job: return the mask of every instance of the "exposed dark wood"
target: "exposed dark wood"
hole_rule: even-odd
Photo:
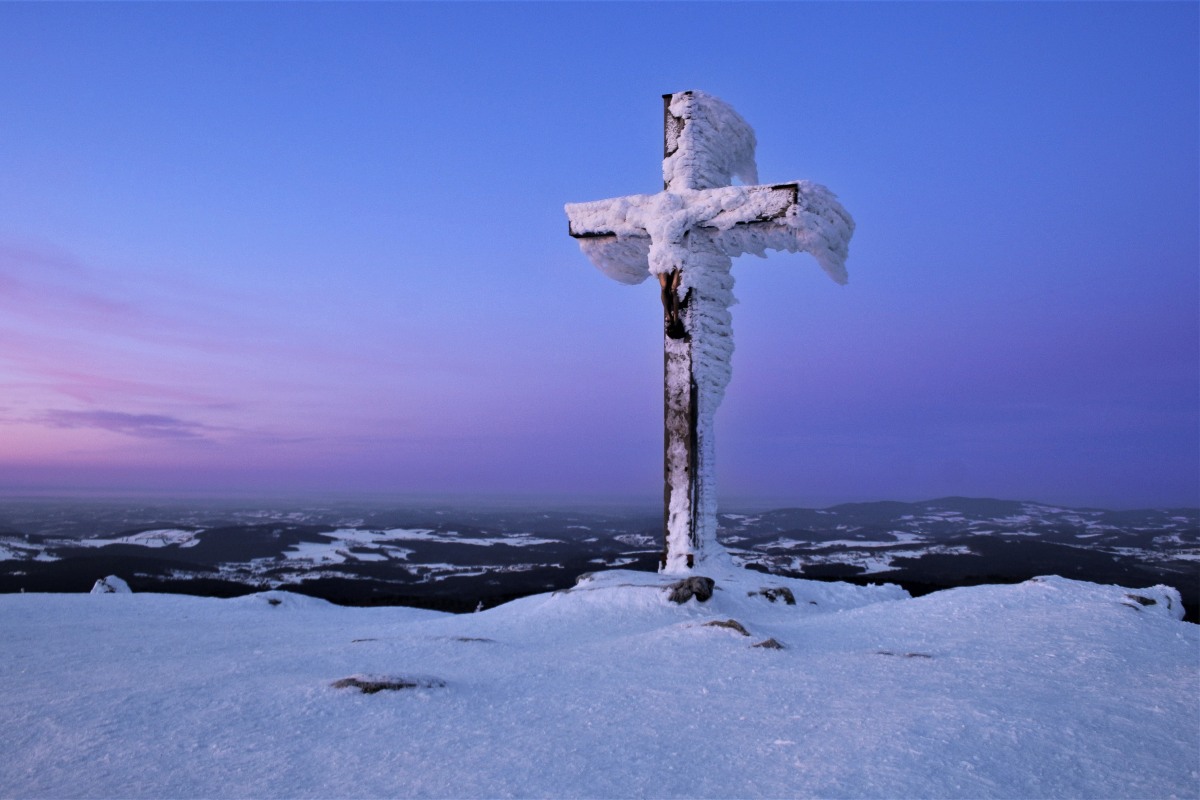
[[[677,295],[682,276],[680,270],[675,270],[670,273],[658,275],[661,291],[661,298],[664,310],[665,335],[669,338],[678,340],[688,338],[688,334],[684,325],[684,317],[691,295],[690,291],[682,298]]]
[[[568,229],[569,235],[573,238],[579,239],[590,238],[606,238],[604,237],[614,238],[618,235],[614,232],[608,231],[599,231],[577,232],[573,230],[569,221]]]

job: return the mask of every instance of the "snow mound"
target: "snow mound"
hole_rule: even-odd
[[[709,601],[669,602],[667,575],[623,571],[592,574],[568,591],[529,597],[475,614],[452,615],[402,608],[345,608],[275,591],[231,600],[139,593],[120,603],[93,603],[78,595],[0,594],[0,727],[5,733],[0,786],[16,797],[775,797],[1196,797],[1200,764],[1196,722],[1200,715],[1200,628],[1177,619],[1178,596],[1171,587],[1125,588],[1046,577],[1015,585],[966,587],[909,599],[896,587],[816,583],[730,569],[708,573],[716,585]],[[398,691],[370,697],[329,688],[340,675],[363,681],[438,677],[447,691]]]
[[[270,590],[234,598],[228,601],[232,605],[239,605],[247,607],[266,607],[284,610],[299,610],[332,609],[337,606],[325,600],[282,590]]]
[[[90,594],[130,594],[132,591],[127,582],[117,576],[111,575],[97,580],[90,591]]]
[[[746,608],[768,611],[772,602],[759,594],[770,589],[781,595],[785,589],[795,603],[780,603],[780,609],[789,605],[807,606],[806,613],[814,611],[841,611],[881,602],[909,599],[908,593],[893,584],[875,584],[867,586],[789,578],[730,567],[721,568],[708,569],[706,577],[714,582],[712,600],[702,604],[694,598],[687,601],[686,606],[711,608],[715,614]],[[673,575],[622,570],[611,570],[581,575],[576,587],[558,594],[576,594],[584,592],[602,592],[608,603],[619,604],[625,602],[628,589],[649,589],[664,607],[669,603],[672,589],[680,580]]]
[[[1043,576],[1031,580],[1021,585],[1030,585],[1051,595],[1059,597],[1063,602],[1080,603],[1091,603],[1103,600],[1119,602],[1122,606],[1153,615],[1182,620],[1185,614],[1180,592],[1175,588],[1163,585],[1134,590],[1111,586],[1104,586],[1071,580],[1056,576]]]

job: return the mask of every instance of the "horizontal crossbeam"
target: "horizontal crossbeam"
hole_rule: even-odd
[[[799,203],[799,186],[795,183],[773,185],[737,186],[651,195],[635,195],[607,200],[571,204],[567,206],[570,237],[581,239],[621,236],[647,236],[651,218],[660,214],[664,206],[685,210],[695,226],[726,230],[736,225],[751,225],[784,217],[792,207]]]

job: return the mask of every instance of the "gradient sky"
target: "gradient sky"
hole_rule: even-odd
[[[857,220],[845,288],[830,282],[807,254],[737,260],[734,377],[716,421],[721,501],[825,505],[845,501],[971,495],[1109,507],[1200,504],[1200,60],[1198,4],[41,4],[1,3],[0,8],[0,491],[343,492],[655,498],[661,490],[661,314],[656,286],[623,287],[601,276],[567,235],[562,204],[661,189],[661,94],[696,87],[728,100],[756,129],[762,181],[810,179],[830,186]]]

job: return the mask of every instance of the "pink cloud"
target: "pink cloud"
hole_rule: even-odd
[[[339,348],[336,341],[322,340],[308,324],[312,308],[280,309],[274,320],[260,314],[267,297],[235,293],[216,285],[200,284],[181,278],[170,268],[132,273],[87,265],[50,248],[18,247],[0,240],[0,335],[11,344],[17,334],[39,340],[47,347],[130,349],[150,348],[200,356],[327,365],[368,367],[378,363],[378,358],[361,353],[361,347]],[[0,360],[16,354],[12,346],[0,353]]]
[[[218,351],[232,349],[232,344],[219,334],[233,321],[225,318],[220,304],[206,305],[204,290],[199,287],[167,287],[168,281],[157,276],[142,276],[135,281],[129,276],[89,267],[60,254],[45,250],[33,250],[0,243],[0,304],[11,320],[24,320],[22,327],[38,330],[89,332],[163,344],[178,344],[197,349]]]
[[[194,285],[167,267],[152,274],[96,268],[53,252],[0,244],[0,394],[10,408],[5,423],[24,426],[31,460],[49,459],[52,453],[101,454],[110,462],[168,457],[193,465],[197,459],[227,461],[230,469],[254,460],[263,469],[321,470],[324,459],[340,455],[351,466],[361,452],[384,455],[412,444],[391,439],[426,428],[433,439],[452,420],[456,432],[488,430],[475,389],[486,388],[510,406],[519,406],[520,397],[508,397],[495,369],[480,375],[472,358],[444,358],[445,337],[424,331],[420,338],[399,337],[390,317],[375,325],[333,315],[266,286],[259,297],[229,294],[214,276],[213,286]],[[11,449],[0,460],[12,462]]]
[[[135,414],[103,410],[82,411],[50,410],[43,415],[40,421],[47,426],[58,428],[93,428],[142,438],[163,439],[203,439],[207,426],[165,415],[149,414]]]

